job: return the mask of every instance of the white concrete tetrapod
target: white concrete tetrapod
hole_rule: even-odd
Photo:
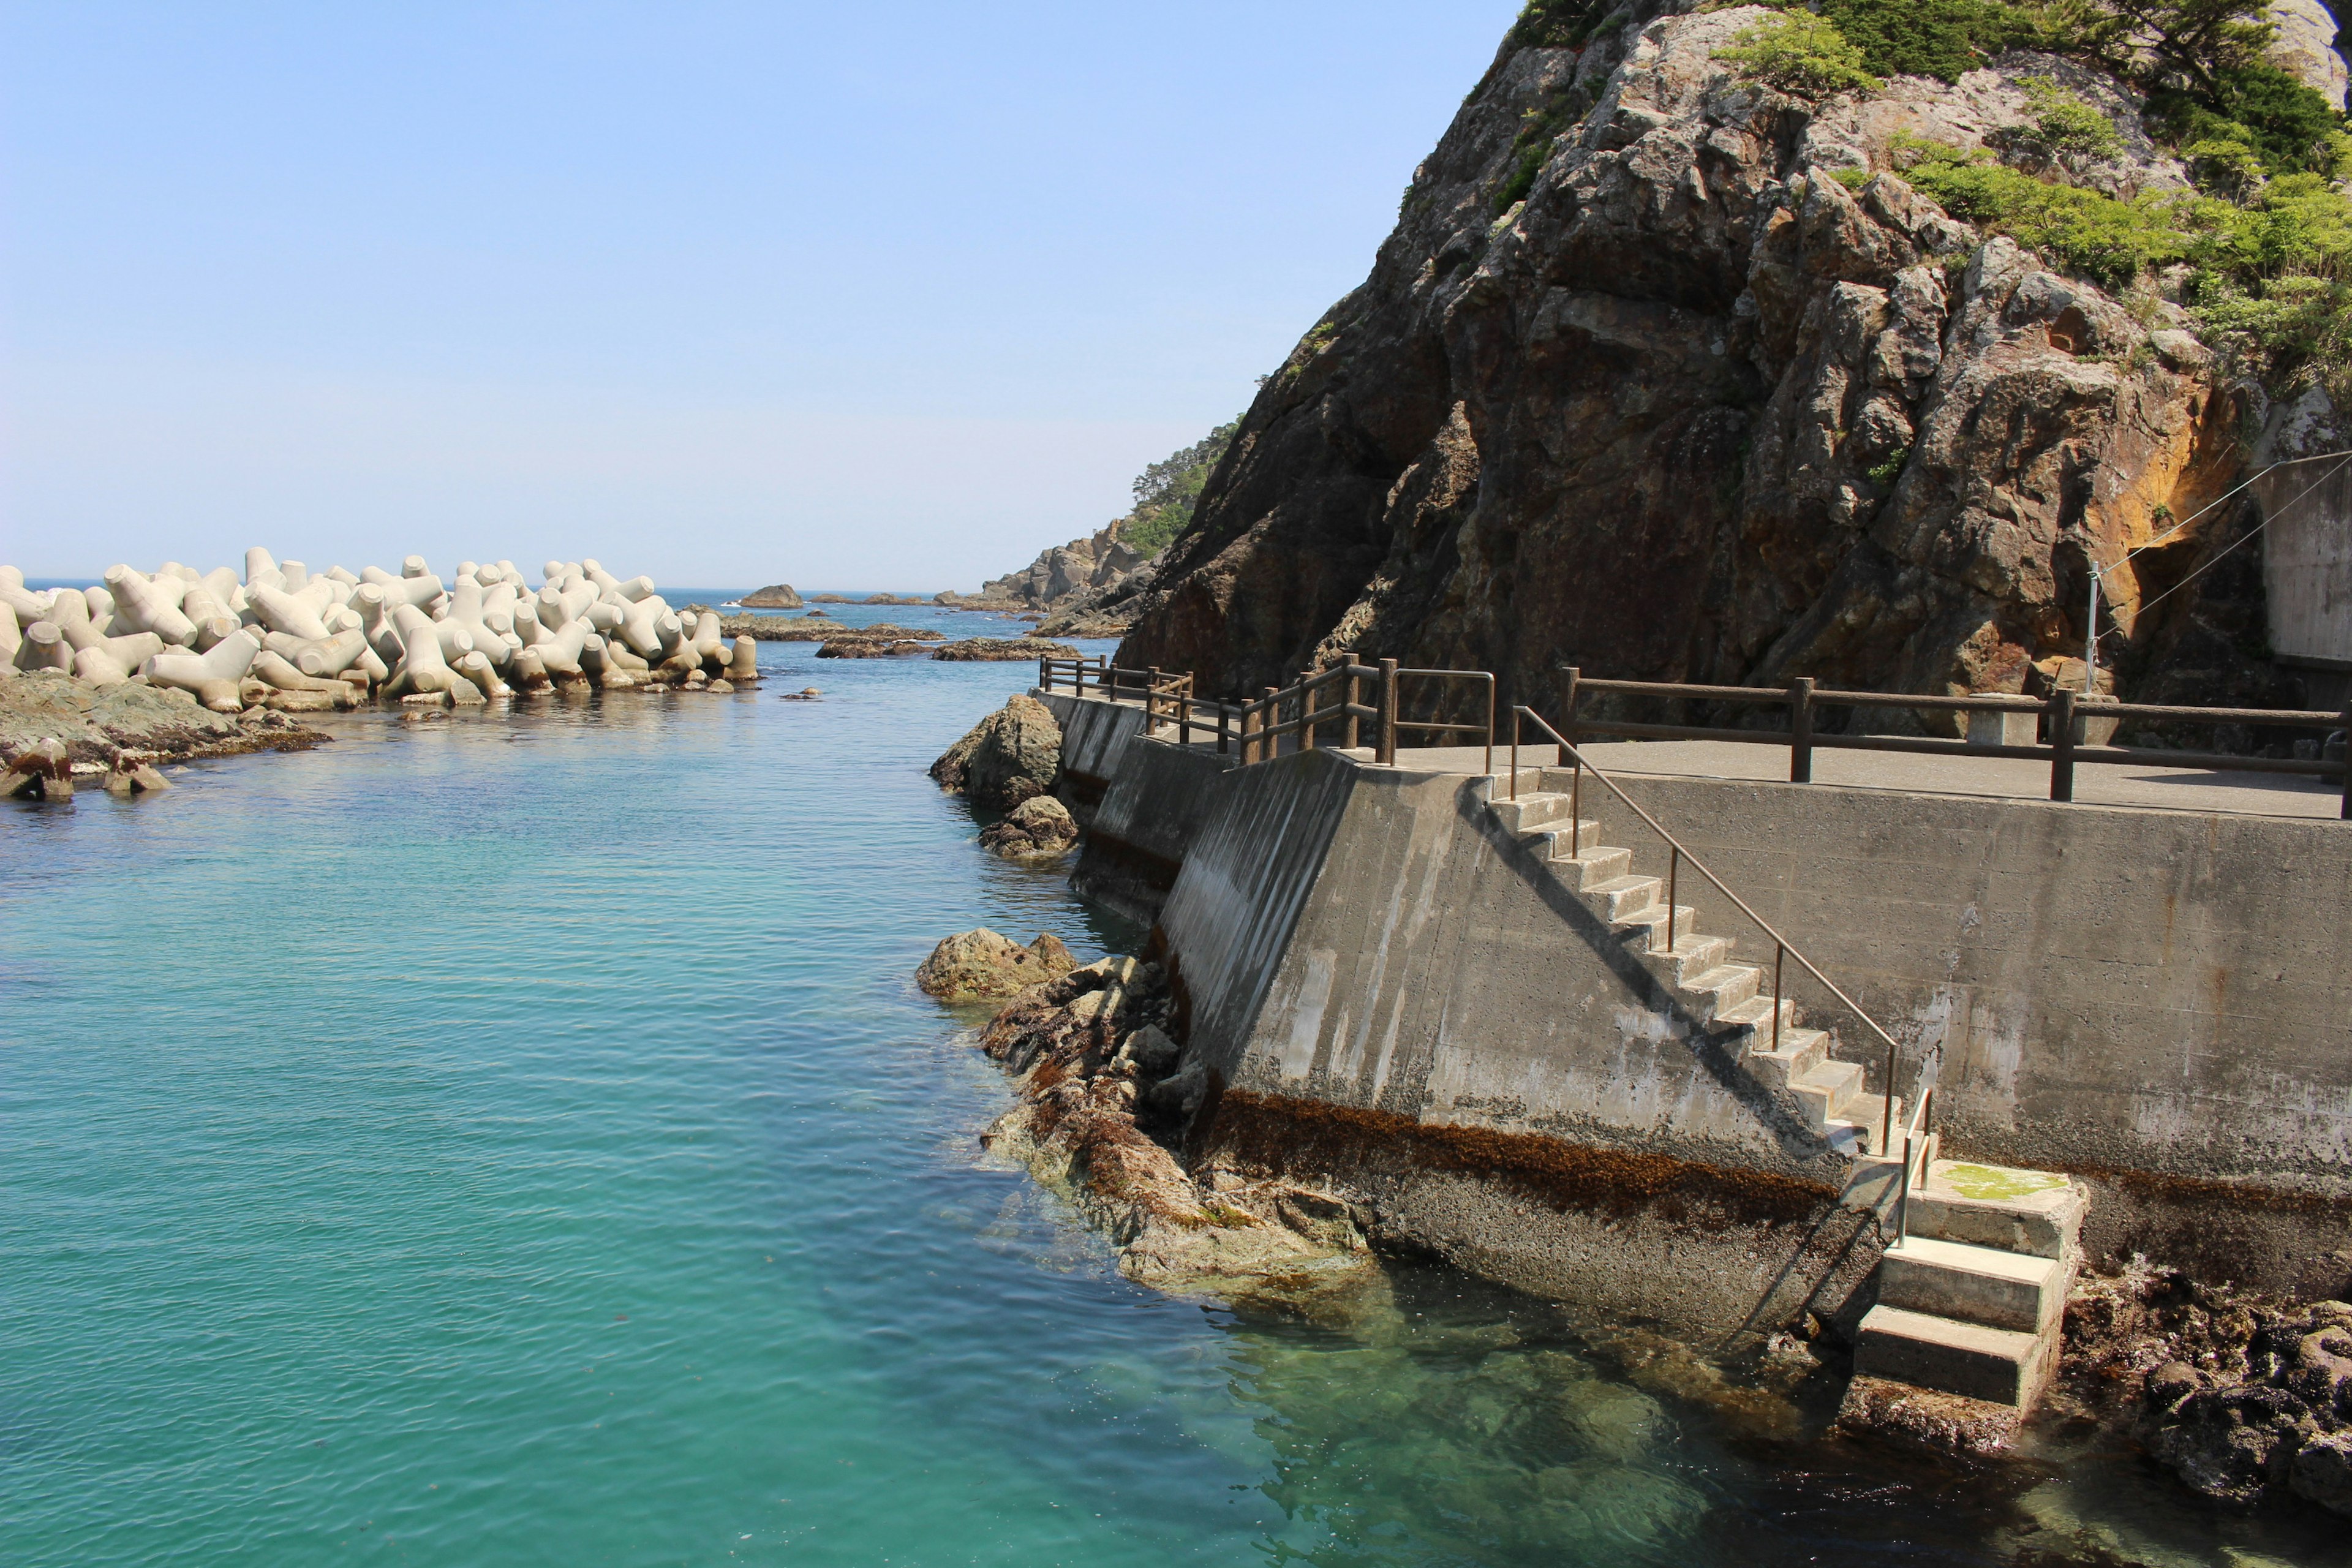
[[[16,668],[28,671],[49,669],[69,670],[75,651],[54,622],[43,619],[25,627],[16,662]]]
[[[86,597],[79,591],[53,592],[47,618],[58,627],[78,649],[90,637],[103,634],[102,628],[93,628]]]
[[[459,678],[448,667],[432,623],[415,607],[403,605],[395,613],[395,624],[403,641],[403,653],[384,688],[384,696],[395,698],[414,694],[445,694]]]
[[[208,619],[199,624],[194,646],[196,652],[207,652],[224,639],[238,631],[242,625],[235,616],[222,615]]]
[[[310,575],[304,563],[299,561],[289,559],[279,561],[278,569],[284,579],[284,591],[290,595],[298,595],[303,592],[310,581]]]
[[[209,707],[215,705],[205,689],[226,681],[232,686],[245,677],[262,648],[258,637],[250,628],[240,628],[202,654],[170,650],[150,658],[142,671],[152,684],[175,687],[194,692]]]
[[[732,656],[728,671],[728,679],[738,685],[756,682],[760,678],[757,661],[757,644],[754,638],[745,636],[733,639]]]
[[[364,674],[369,684],[381,685],[388,681],[391,675],[390,667],[372,647],[363,648],[351,668]]]
[[[680,616],[674,613],[665,611],[656,618],[654,625],[659,652],[665,658],[677,652],[687,639],[687,629]]]
[[[476,650],[476,640],[466,627],[447,619],[433,619],[426,621],[440,644],[445,661],[453,662],[465,654]]]
[[[5,604],[16,616],[20,626],[28,626],[35,622],[51,619],[49,597],[28,592],[20,587],[0,587],[0,604]]]
[[[175,647],[191,647],[195,639],[196,626],[174,605],[166,603],[145,576],[128,565],[118,565],[108,570],[104,579],[116,605],[112,629],[117,632],[152,631]]]
[[[455,667],[459,674],[487,698],[504,698],[511,695],[510,689],[483,653],[477,651],[463,655]]]
[[[320,678],[339,678],[354,664],[367,646],[364,637],[357,628],[341,632],[297,654],[294,661],[298,669],[306,675]]]
[[[580,660],[581,651],[590,633],[585,622],[574,620],[557,629],[548,640],[537,647],[543,667],[550,677],[557,679],[580,679],[583,674]]]
[[[13,665],[22,642],[22,632],[13,609],[5,603],[0,603],[0,664]]]
[[[115,606],[111,594],[102,587],[93,585],[83,590],[83,595],[92,623],[110,630]]]
[[[183,614],[200,627],[207,621],[230,614],[227,605],[214,592],[208,584],[200,582],[190,586],[180,605]]]
[[[360,620],[362,633],[369,646],[386,665],[396,664],[404,650],[383,589],[380,584],[367,584],[354,591],[351,607]]]
[[[0,589],[16,590],[23,590],[25,580],[21,570],[13,566],[0,566]]]
[[[721,617],[714,611],[705,611],[698,616],[694,632],[694,641],[699,656],[707,669],[722,667],[727,663],[727,650],[723,637]]]
[[[411,579],[422,579],[430,575],[429,567],[425,558],[415,553],[404,558],[401,576]]]
[[[610,666],[634,676],[643,676],[652,668],[648,661],[637,656],[622,641],[607,638],[604,644],[605,658]]]
[[[219,567],[205,574],[201,584],[226,608],[231,605],[242,588],[242,584],[236,571],[226,567]]]
[[[273,688],[284,691],[320,691],[342,695],[348,692],[348,685],[341,680],[316,678],[304,673],[294,664],[275,652],[265,650],[255,658],[249,673]]]
[[[278,574],[278,563],[268,550],[257,546],[248,548],[245,555],[243,581],[249,584],[264,574]]]
[[[102,692],[127,683],[131,677],[132,671],[103,647],[93,646],[74,651],[70,669],[77,679],[89,683]]]
[[[626,607],[623,602],[608,599],[600,599],[590,606],[585,616],[593,630],[603,636],[616,633],[625,620]]]
[[[516,654],[508,672],[509,683],[519,691],[529,693],[547,691],[551,682],[537,647],[526,647]]]
[[[640,658],[650,658],[667,654],[656,626],[665,608],[657,599],[649,597],[634,603],[625,616],[619,630],[620,638]]]

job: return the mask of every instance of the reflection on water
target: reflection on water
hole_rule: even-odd
[[[1723,1374],[1684,1347],[1420,1265],[1315,1318],[1166,1299],[1130,1286],[1052,1197],[976,1147],[1005,1085],[907,977],[940,934],[982,922],[1099,952],[1136,934],[1072,900],[1065,879],[980,855],[969,813],[931,788],[923,764],[1026,677],[1023,667],[812,659],[809,645],[768,645],[762,693],[551,703],[523,717],[337,718],[330,747],[191,767],[165,796],[0,811],[0,1518],[8,1563],[308,1563],[355,1555],[422,1563],[1458,1564],[2344,1561],[2328,1531],[2206,1516],[2122,1454],[2065,1453],[2063,1476],[2026,1465],[1974,1472],[1820,1439],[1835,1385],[1790,1357]],[[1002,633],[992,618],[892,606],[889,618]]]

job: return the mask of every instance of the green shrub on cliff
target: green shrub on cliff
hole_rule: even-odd
[[[1743,68],[1746,76],[1798,97],[1817,99],[1845,91],[1872,91],[1882,84],[1865,67],[1863,55],[1829,19],[1801,10],[1792,10],[1741,29],[1727,47],[1717,50],[1717,58]]]

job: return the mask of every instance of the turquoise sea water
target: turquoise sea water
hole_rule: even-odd
[[[1595,1325],[1435,1268],[1399,1268],[1390,1298],[1319,1324],[1168,1299],[1129,1285],[1052,1198],[976,1148],[1006,1089],[908,975],[940,934],[982,923],[1099,952],[1135,936],[1076,903],[1061,876],[994,862],[920,769],[1031,668],[812,659],[809,645],[765,645],[758,694],[626,698],[410,725],[379,714],[336,719],[331,746],[184,768],[169,795],[0,814],[0,1563],[107,1563],[1477,1564],[2071,1562],[2101,1540],[2147,1562],[2336,1561],[2326,1533],[2210,1520],[2118,1457],[1976,1477],[1813,1441],[1768,1441],[1728,1423]],[[896,608],[843,615],[1002,631],[980,618]]]

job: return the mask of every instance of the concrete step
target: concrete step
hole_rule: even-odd
[[[1724,938],[1688,935],[1677,930],[1677,947],[1672,952],[1650,952],[1641,957],[1645,967],[1663,983],[1675,988],[1688,984],[1720,966],[1733,944]]]
[[[1762,979],[1761,972],[1750,965],[1722,963],[1675,987],[1678,997],[1689,1010],[1710,1022],[1719,1017],[1726,1008],[1736,1006],[1754,997]],[[1700,939],[1706,942],[1716,942],[1721,939]],[[1644,962],[1654,962],[1657,955]]]
[[[1773,1005],[1769,997],[1759,995],[1727,1011],[1717,1020],[1721,1026],[1754,1029],[1757,1038],[1747,1045],[1748,1051],[1769,1049]],[[1784,1044],[1789,1031],[1799,1026],[1795,1000],[1784,997],[1780,1003]]]
[[[2056,1259],[1913,1235],[1906,1237],[1884,1252],[1879,1269],[1879,1301],[1887,1306],[1994,1328],[2037,1333],[2053,1326],[2063,1309],[2068,1268]]]
[[[1581,892],[1591,889],[1600,883],[1622,878],[1630,873],[1633,858],[1631,850],[1616,847],[1591,846],[1571,855],[1553,854],[1551,859],[1553,870],[1571,890]]]
[[[1516,834],[1522,833],[1568,818],[1571,798],[1566,794],[1531,793],[1523,790],[1516,798],[1490,801],[1489,807],[1507,830]]]
[[[1912,1236],[1990,1247],[2052,1259],[2071,1258],[2089,1199],[2087,1189],[2063,1174],[1938,1158],[1929,1163],[1926,1180],[1911,1190],[1906,1227]]]
[[[1630,952],[1638,956],[1666,945],[1668,913],[1666,907],[1662,903],[1611,921],[1612,929]],[[1679,939],[1685,931],[1694,930],[1697,911],[1686,906],[1677,906],[1675,914],[1675,935]]]
[[[1626,921],[1654,907],[1659,907],[1658,896],[1665,885],[1659,878],[1641,876],[1623,876],[1580,889],[1583,897],[1593,903],[1603,919],[1612,921]]]
[[[1831,1037],[1824,1031],[1790,1026],[1784,1018],[1778,1051],[1771,1049],[1769,1020],[1756,1031],[1745,1058],[1759,1077],[1776,1089],[1790,1089],[1811,1074],[1827,1058]]]
[[[1811,1125],[1818,1131],[1824,1131],[1831,1121],[1842,1119],[1850,1103],[1863,1091],[1864,1071],[1859,1064],[1826,1058],[1790,1083],[1790,1088],[1802,1104]]]
[[[1988,1327],[1882,1304],[1873,1307],[1861,1322],[1853,1354],[1853,1373],[2023,1409],[2029,1407],[2046,1382],[2056,1359],[2057,1336]]]

